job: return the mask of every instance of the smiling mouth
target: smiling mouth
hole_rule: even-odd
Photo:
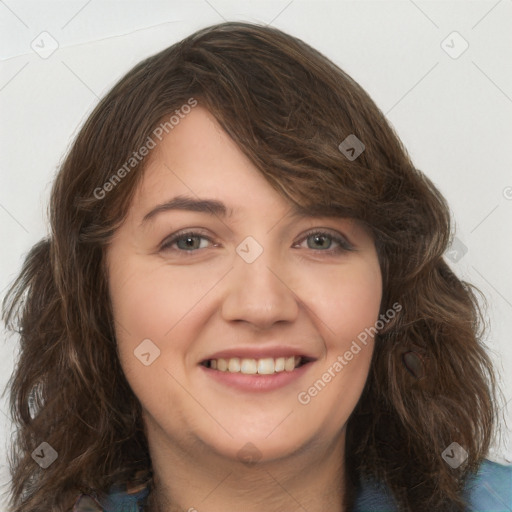
[[[265,358],[256,359],[252,358],[231,358],[227,359],[223,358],[213,359],[209,359],[201,362],[201,365],[207,368],[223,372],[232,373],[239,373],[249,375],[269,375],[284,372],[291,372],[300,367],[313,361],[314,359],[304,356],[291,356],[289,357]]]

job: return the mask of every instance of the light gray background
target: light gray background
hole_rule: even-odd
[[[0,102],[1,116],[0,177],[1,295],[19,270],[23,255],[46,233],[46,211],[52,179],[75,134],[97,102],[121,76],[139,61],[205,26],[227,20],[242,20],[267,23],[300,37],[335,61],[367,90],[397,130],[418,168],[426,172],[444,193],[452,209],[458,238],[468,251],[451,264],[459,276],[478,285],[488,297],[490,329],[486,338],[498,370],[504,398],[500,405],[503,419],[501,440],[497,440],[489,457],[503,463],[512,463],[511,421],[512,405],[512,274],[509,267],[512,257],[512,30],[512,1],[333,1],[329,2],[297,0],[236,2],[232,0],[163,1],[32,1],[0,0]],[[5,398],[0,401],[0,493],[5,491],[8,478],[5,455],[11,430]],[[11,373],[17,348],[17,338],[3,334],[0,344],[0,385],[2,389]],[[43,52],[59,44],[53,55],[41,57],[31,46]],[[459,56],[466,40],[469,48]]]

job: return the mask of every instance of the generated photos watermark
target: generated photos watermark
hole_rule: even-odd
[[[379,320],[377,320],[373,326],[366,328],[357,335],[357,340],[353,340],[351,346],[343,355],[339,355],[336,359],[322,375],[319,379],[318,379],[306,390],[299,392],[297,396],[299,403],[303,405],[309,404],[314,397],[318,395],[349,363],[362,349],[358,341],[366,347],[369,337],[373,338],[378,332],[402,310],[402,305],[396,302],[385,313],[380,315]]]
[[[192,97],[171,115],[167,121],[163,122],[154,129],[151,135],[147,138],[145,142],[113,175],[100,187],[95,188],[93,193],[95,198],[99,200],[103,199],[107,193],[113,190],[121,181],[134,168],[148,155],[150,151],[156,147],[157,143],[156,139],[161,142],[165,134],[167,134],[179,124],[181,120],[185,118],[198,103],[196,99]]]

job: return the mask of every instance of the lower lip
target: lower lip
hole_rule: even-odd
[[[309,362],[291,371],[284,371],[268,375],[233,373],[216,370],[200,365],[200,368],[204,371],[207,376],[223,384],[237,389],[242,391],[257,392],[261,392],[272,391],[284,387],[298,379],[306,372],[313,363]]]

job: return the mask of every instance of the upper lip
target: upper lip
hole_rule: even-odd
[[[248,359],[255,359],[272,358],[298,356],[312,360],[316,360],[315,357],[295,347],[279,346],[274,346],[265,348],[261,347],[254,348],[248,347],[232,348],[216,352],[202,360],[202,362],[214,359],[229,359],[233,358]]]

